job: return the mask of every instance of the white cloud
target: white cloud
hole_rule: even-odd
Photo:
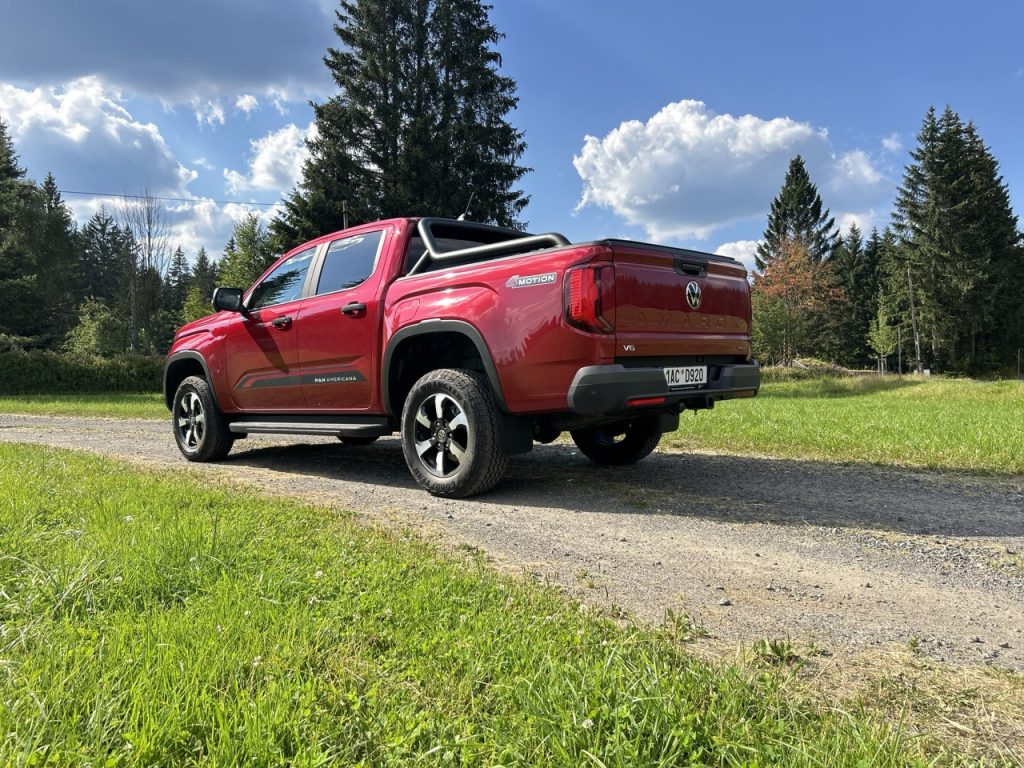
[[[750,240],[740,240],[721,244],[715,249],[715,253],[736,259],[742,263],[747,269],[749,273],[755,271],[755,257],[757,249],[762,241]]]
[[[195,97],[189,101],[194,111],[198,125],[202,126],[204,123],[211,126],[220,125],[224,125],[226,119],[224,109],[219,99],[203,99]]]
[[[903,148],[902,140],[898,132],[894,132],[880,140],[885,152],[893,154],[900,152]]]
[[[156,125],[135,120],[126,108],[120,91],[105,84],[98,77],[85,77],[60,86],[27,90],[0,83],[0,113],[5,117],[23,163],[33,177],[40,178],[49,170],[54,171],[62,188],[74,190],[135,193],[147,188],[155,195],[185,196],[188,185],[198,174],[177,160]]]
[[[871,210],[860,212],[844,212],[837,216],[836,220],[842,234],[846,234],[854,223],[865,237],[873,228],[879,224],[880,216],[876,210],[872,209]]]
[[[256,96],[249,94],[242,94],[236,99],[235,104],[236,109],[244,112],[247,116],[259,108],[259,101]]]
[[[861,149],[837,155],[829,140],[827,130],[785,117],[766,119],[751,115],[716,114],[700,101],[686,100],[667,105],[646,122],[626,121],[603,138],[587,136],[574,164],[585,186],[578,206],[595,205],[609,209],[631,224],[643,227],[651,238],[662,240],[690,238],[704,239],[723,226],[764,216],[781,185],[790,159],[802,154],[812,178],[821,189],[826,205],[835,209],[861,208],[876,201],[886,191],[887,181]]]
[[[235,203],[222,204],[208,198],[197,197],[185,202],[161,202],[167,220],[170,249],[181,247],[191,262],[201,247],[205,247],[212,258],[220,257],[236,222],[244,215],[250,212],[256,213],[267,226],[280,209],[273,207],[248,206]],[[117,197],[71,197],[66,201],[80,225],[102,208],[117,219],[123,201]]]
[[[62,190],[110,193],[97,196],[64,195],[77,221],[82,224],[103,206],[114,216],[123,204],[119,194],[137,194],[147,191],[157,197],[190,198],[187,202],[162,202],[167,214],[172,249],[180,244],[191,259],[202,245],[215,257],[229,238],[235,221],[251,209],[267,222],[277,213],[275,208],[216,203],[212,199],[195,197],[187,187],[199,175],[194,168],[214,169],[206,158],[196,158],[188,168],[175,157],[156,125],[136,120],[126,107],[121,93],[93,76],[53,88],[22,89],[0,83],[0,110],[30,177],[39,179],[52,168]]]
[[[232,169],[223,169],[227,190],[232,194],[250,191],[271,191],[281,195],[290,190],[301,177],[303,163],[307,155],[305,140],[313,136],[315,131],[315,124],[311,123],[305,130],[291,123],[260,138],[251,141],[252,155],[249,161],[248,172],[244,174]]]

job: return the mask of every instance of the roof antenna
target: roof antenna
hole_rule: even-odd
[[[475,190],[471,194],[465,210],[457,219],[457,221],[465,221],[470,212],[470,207],[475,195]]]

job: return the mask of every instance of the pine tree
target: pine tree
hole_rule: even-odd
[[[902,342],[903,359],[902,366],[897,372],[901,373],[914,367],[914,339],[909,297],[909,285],[907,277],[906,256],[892,229],[887,227],[879,236],[876,231],[868,242],[867,249],[877,254],[878,291],[877,296],[878,313],[875,319],[874,332],[879,333],[878,318],[882,318]]]
[[[226,286],[248,288],[266,271],[275,258],[267,230],[255,213],[248,213],[235,223],[231,239],[225,249],[224,257],[220,264],[220,279]]]
[[[528,170],[516,163],[525,149],[523,135],[504,120],[517,103],[514,81],[499,74],[500,57],[493,47],[501,38],[480,0],[342,0],[334,28],[342,47],[330,49],[324,60],[340,92],[314,109],[317,133],[308,143],[310,152],[300,184],[290,194],[283,213],[272,223],[275,244],[282,249],[341,226],[341,201],[347,201],[350,223],[404,215],[458,216],[473,195],[472,218],[519,227],[518,216],[528,201],[514,185]]]
[[[197,254],[195,262],[192,269],[190,286],[197,287],[201,296],[209,301],[212,296],[212,292],[218,283],[219,277],[218,263],[210,259],[205,248],[201,247]]]
[[[997,163],[971,124],[965,124],[948,105],[938,119],[933,107],[926,114],[898,195],[893,221],[901,245],[897,251],[903,272],[911,270],[928,365],[965,373],[994,367],[1012,345],[1005,337],[1021,302],[1018,284],[1011,287],[1012,276],[1020,274],[1020,234]]]
[[[184,303],[186,294],[191,284],[192,276],[188,261],[180,244],[173,253],[165,280],[162,295],[164,303],[164,309],[176,315],[180,314]]]
[[[17,344],[39,344],[47,328],[38,273],[38,252],[43,210],[42,198],[37,188],[25,178],[25,170],[19,166],[13,142],[9,136],[6,124],[0,119],[0,307],[4,308],[0,316],[0,336],[8,336]]]
[[[109,303],[118,289],[117,278],[125,244],[125,235],[104,206],[87,221],[81,232],[82,245],[79,268],[81,293],[84,297],[99,299]]]
[[[803,244],[812,260],[820,262],[828,258],[836,245],[838,234],[834,219],[827,208],[823,209],[823,202],[816,187],[811,181],[801,156],[797,155],[791,161],[780,192],[771,204],[767,228],[764,234],[763,241],[758,247],[755,258],[757,269],[763,272],[771,261],[780,254],[784,244],[792,241]]]
[[[847,300],[846,305],[836,305],[834,323],[837,328],[836,360],[849,367],[864,367],[870,365],[874,359],[868,341],[868,335],[873,326],[877,326],[880,278],[879,265],[882,241],[877,229],[873,230],[866,244],[859,229],[854,223],[845,236],[839,240],[830,260],[835,266],[838,279]]]
[[[46,290],[41,294],[47,319],[46,328],[49,338],[49,345],[55,346],[75,322],[77,315],[77,306],[81,297],[79,275],[81,242],[70,211],[63,200],[52,173],[48,173],[42,187],[43,212],[40,245],[38,256],[38,273],[45,276]]]

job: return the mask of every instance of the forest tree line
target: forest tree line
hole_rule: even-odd
[[[218,261],[201,248],[191,257],[172,242],[165,208],[151,195],[124,199],[112,209],[101,208],[83,225],[77,226],[52,174],[48,174],[40,186],[27,177],[19,162],[5,124],[0,119],[0,305],[6,308],[0,319],[0,351],[15,349],[44,349],[107,357],[128,354],[165,354],[178,326],[211,313],[210,295],[217,284],[250,285],[275,258],[268,231],[256,215],[250,213],[235,223],[233,234]]]
[[[342,226],[343,203],[351,224],[407,215],[456,216],[467,210],[474,219],[522,228],[518,217],[529,199],[514,185],[529,170],[517,163],[525,149],[524,135],[505,120],[518,101],[515,82],[500,73],[501,57],[494,47],[502,36],[489,20],[488,7],[479,0],[404,0],[384,4],[373,0],[340,0],[334,29],[340,44],[323,59],[339,89],[337,95],[313,105],[317,130],[310,140],[301,180],[285,199],[282,212],[265,227],[254,213],[239,220],[219,262],[204,250],[189,255],[171,243],[163,210],[154,197],[127,198],[112,210],[99,210],[83,227],[76,226],[51,174],[41,186],[26,178],[0,114],[0,299],[13,309],[0,318],[0,347],[44,348],[103,355],[164,352],[177,326],[210,312],[210,294],[215,285],[249,286],[280,252]]]
[[[171,242],[164,210],[153,197],[128,198],[77,227],[52,175],[39,184],[27,179],[0,115],[0,303],[0,347],[44,348],[99,355],[163,353],[178,325],[210,312],[209,298],[215,284],[247,287],[280,252],[341,226],[343,204],[351,224],[407,215],[455,216],[467,209],[470,218],[518,228],[528,199],[515,185],[529,169],[518,164],[525,148],[524,135],[505,120],[518,101],[515,82],[500,73],[501,58],[494,47],[501,37],[480,0],[404,0],[387,4],[365,0],[341,0],[334,29],[341,44],[323,59],[337,86],[337,95],[313,105],[316,125],[301,178],[267,228],[254,213],[238,221],[219,261],[203,250],[189,255]],[[866,233],[853,226],[841,234],[799,156],[793,159],[771,210],[752,276],[755,349],[763,361],[786,364],[807,356],[853,368],[896,368],[900,349],[903,371],[914,365],[916,336],[923,368],[958,374],[1013,370],[1018,348],[1024,347],[1024,256],[1021,232],[996,160],[973,126],[948,109],[927,112],[905,171],[888,227]]]
[[[916,369],[919,347],[921,368],[957,374],[1014,373],[1024,344],[1024,241],[996,160],[973,126],[948,107],[939,116],[934,108],[927,112],[903,176],[889,226],[864,234],[855,224],[841,235],[798,155],[791,162],[779,194],[772,203],[766,230],[757,253],[753,286],[755,350],[769,362],[788,364],[798,357],[810,357],[852,368]]]

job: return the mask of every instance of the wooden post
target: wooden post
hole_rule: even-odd
[[[914,333],[915,349],[917,373],[922,375],[923,371],[923,367],[921,359],[919,331],[917,326],[913,293],[913,288],[910,268],[908,266],[907,271],[908,276],[909,296],[913,329]]]
[[[902,340],[901,325],[897,325],[898,337],[898,367],[897,374],[902,376]]]
[[[343,229],[347,229],[349,225],[348,224],[348,204],[347,199],[342,201],[342,209],[343,225]]]

